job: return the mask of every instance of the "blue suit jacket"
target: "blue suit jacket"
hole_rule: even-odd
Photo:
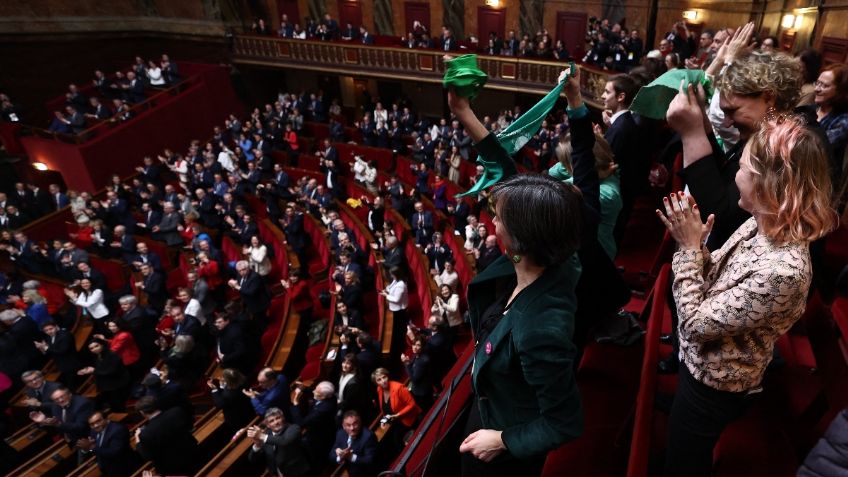
[[[377,444],[373,434],[368,428],[363,427],[360,435],[356,438],[351,440],[350,446],[356,458],[356,462],[346,461],[345,468],[350,477],[363,477],[372,475],[371,470],[375,455]],[[342,429],[337,432],[335,442],[332,447],[329,455],[331,462],[338,463],[335,449],[344,449],[348,447],[347,441],[348,437],[347,433]]]

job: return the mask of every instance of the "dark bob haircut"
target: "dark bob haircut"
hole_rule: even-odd
[[[563,261],[572,255],[579,247],[582,219],[581,210],[582,198],[579,191],[572,186],[539,174],[519,174],[495,185],[492,189],[491,201],[500,221],[505,228],[510,240],[510,252],[526,257],[538,266],[546,267]]]

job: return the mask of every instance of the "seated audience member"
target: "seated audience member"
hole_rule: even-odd
[[[77,373],[82,366],[77,352],[75,339],[73,334],[66,330],[60,328],[57,324],[52,321],[47,321],[41,327],[46,338],[35,343],[36,348],[47,356],[52,359],[56,367],[60,371],[59,379],[66,387],[75,388],[78,382]]]
[[[34,411],[29,414],[30,419],[40,427],[52,429],[72,447],[76,445],[78,440],[88,437],[90,431],[87,419],[95,410],[94,403],[83,396],[74,394],[67,388],[61,387],[53,391],[50,397],[53,402],[48,413],[40,411]]]
[[[46,380],[42,372],[38,370],[29,370],[22,373],[21,378],[24,385],[24,393],[26,397],[23,402],[30,411],[40,411],[49,413],[53,404],[52,397],[53,392],[63,386],[60,383]]]
[[[253,425],[247,429],[246,436],[253,441],[249,456],[251,462],[259,462],[264,461],[271,475],[281,475],[295,477],[305,477],[311,475],[310,466],[307,455],[301,443],[301,428],[296,424],[289,424],[282,410],[273,406],[263,414],[264,418],[265,429]]]
[[[323,380],[317,384],[312,392],[312,400],[305,399],[305,393],[302,386],[296,386],[292,399],[292,408],[293,422],[301,426],[303,436],[302,441],[305,447],[311,463],[316,467],[324,463],[325,457],[333,444],[336,428],[336,413],[337,405],[335,397],[335,389],[332,383]]]
[[[342,428],[337,432],[335,443],[329,455],[330,461],[336,464],[343,464],[345,470],[350,477],[367,477],[373,475],[372,469],[377,449],[377,442],[370,430],[362,425],[362,420],[359,414],[354,410],[344,412],[342,419]]]
[[[214,405],[223,412],[225,425],[228,430],[228,435],[232,435],[252,421],[256,415],[249,398],[245,395],[246,377],[238,370],[231,368],[223,369],[220,381],[211,377],[206,383],[210,389]]]
[[[137,411],[148,421],[136,430],[133,438],[136,443],[136,451],[143,459],[152,461],[157,472],[162,475],[193,475],[199,462],[197,458],[198,444],[191,431],[193,424],[192,416],[186,415],[185,410],[180,407],[173,407],[167,410],[163,411],[157,407],[155,399],[151,396],[143,396],[137,401],[135,406]]]
[[[275,371],[270,368],[264,368],[258,374],[257,380],[258,386],[256,389],[245,389],[244,394],[249,397],[254,410],[257,415],[262,416],[270,408],[277,407],[283,410],[286,414],[290,414],[289,403],[289,386],[286,377],[281,373]]]
[[[87,420],[91,432],[88,438],[77,440],[77,447],[84,452],[92,452],[95,456],[98,468],[104,477],[129,477],[138,465],[138,459],[130,444],[130,432],[126,425],[106,418],[102,412],[98,411],[90,415]]]

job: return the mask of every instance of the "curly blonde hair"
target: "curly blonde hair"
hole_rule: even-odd
[[[718,82],[717,87],[724,92],[740,96],[758,96],[767,91],[772,92],[775,98],[774,107],[779,111],[785,112],[792,111],[798,102],[803,79],[801,64],[798,60],[780,52],[770,53],[754,51],[730,64]]]
[[[746,146],[753,175],[752,182],[760,213],[758,221],[765,234],[780,243],[812,241],[822,237],[835,227],[837,220],[836,214],[831,204],[831,183],[828,166],[827,149],[817,134],[805,125],[803,120],[797,117],[790,117],[778,122],[765,122],[761,128],[749,141]]]

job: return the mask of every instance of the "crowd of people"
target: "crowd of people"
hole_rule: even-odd
[[[753,25],[702,33],[698,45],[682,23],[660,41],[660,56],[645,54],[638,34],[593,18],[588,29],[593,48],[583,61],[630,72],[611,76],[604,88],[602,122],[593,126],[581,95],[577,70],[563,75],[566,108],[551,112],[515,163],[494,137],[523,114],[521,108],[477,115],[455,91],[448,92],[449,115],[435,119],[416,114],[410,99],[368,97],[352,123],[364,144],[411,158],[417,182],[406,185],[396,173],[387,175],[367,156],[343,160],[333,143],[347,140],[344,113],[337,99],[325,99],[322,91],[283,94],[242,118],[232,115],[205,141],[192,141],[184,153],[168,150],[145,159],[128,184],[115,175],[103,195],[20,183],[0,197],[0,246],[15,266],[0,277],[6,309],[0,313],[0,371],[25,390],[31,423],[55,433],[84,455],[95,454],[104,473],[124,476],[142,459],[152,461],[161,474],[189,474],[197,469],[192,405],[187,393],[204,382],[230,433],[252,441],[250,456],[276,474],[309,475],[329,465],[343,465],[350,475],[371,475],[404,446],[405,437],[431,406],[454,360],[453,339],[471,329],[475,339],[474,404],[461,448],[463,475],[539,474],[547,451],[581,434],[582,418],[574,370],[585,342],[593,338],[626,344],[642,336],[621,310],[631,293],[614,261],[636,201],[677,172],[689,193],[668,195],[656,213],[678,245],[672,265],[675,352],[660,371],[678,373],[680,387],[670,413],[666,475],[708,475],[716,439],[758,393],[777,338],[799,319],[811,286],[828,293],[833,284],[812,282],[821,265],[814,252],[834,227],[845,200],[843,158],[848,140],[848,66],[821,66],[821,57],[807,50],[797,59],[754,40]],[[258,368],[273,290],[282,288],[305,324],[319,320],[307,270],[315,251],[303,222],[315,220],[329,239],[334,307],[329,325],[340,341],[330,373],[310,388],[274,368]],[[702,85],[684,86],[668,108],[666,127],[629,109],[638,90],[671,67],[701,68],[717,89],[710,98]],[[409,294],[413,285],[402,240],[411,240],[424,254],[439,290],[421,327],[408,320]],[[34,243],[21,229],[31,219],[69,206],[78,229],[50,243]],[[259,230],[255,197],[303,267],[283,276]],[[280,36],[310,35],[367,42],[368,32],[327,18],[301,29],[284,18]],[[363,314],[372,291],[381,294],[396,323],[388,362],[370,331],[377,317]],[[375,241],[363,250],[360,232],[347,227],[336,200],[348,198],[347,180],[369,192],[353,199],[369,209],[364,224]],[[442,213],[462,239],[479,276],[471,283],[459,283],[453,252],[435,216]],[[470,178],[461,172],[476,153],[503,166],[503,181],[461,200],[446,195],[450,181],[464,189],[491,183],[482,164]],[[532,39],[489,39],[493,54],[520,54],[522,41],[549,52],[551,39],[544,30]],[[120,260],[133,277],[121,287],[112,287],[91,256]],[[20,272],[51,276],[62,283],[72,311],[48,300],[44,285]],[[279,159],[281,153],[294,165],[304,153],[316,156],[321,169],[293,180]],[[125,410],[129,398],[148,423],[134,431],[103,416]],[[330,137],[309,151],[302,140],[305,122],[329,123]],[[95,331],[78,353],[72,329],[79,314]],[[129,81],[171,77],[138,59]],[[190,263],[185,283],[169,287],[169,275],[181,255]],[[368,424],[379,416],[390,452],[382,455]],[[394,208],[411,228],[411,237],[400,237],[385,211]],[[123,96],[121,82],[96,84],[102,97]],[[40,370],[50,358],[58,366],[58,380],[49,382]],[[73,87],[67,101],[82,108],[88,101]],[[202,374],[213,360],[222,371],[220,380]],[[97,391],[93,400],[79,392],[90,377]],[[426,28],[418,23],[410,41],[426,37]],[[238,258],[224,255],[224,241],[234,244]],[[261,19],[254,27],[257,34],[271,34]],[[386,276],[384,289],[375,289],[375,274]],[[446,51],[453,41],[448,29],[441,34]],[[467,288],[468,314],[459,305]],[[530,319],[547,316],[544,328]]]
[[[171,87],[180,81],[177,65],[171,61],[167,54],[163,54],[159,62],[152,60],[146,61],[137,55],[132,66],[126,71],[118,70],[111,77],[100,70],[96,70],[92,81],[94,95],[86,96],[76,84],[70,84],[66,93],[64,111],[53,111],[54,118],[46,130],[66,134],[80,134],[95,121],[124,122],[133,117],[132,106],[144,102],[150,89]]]

